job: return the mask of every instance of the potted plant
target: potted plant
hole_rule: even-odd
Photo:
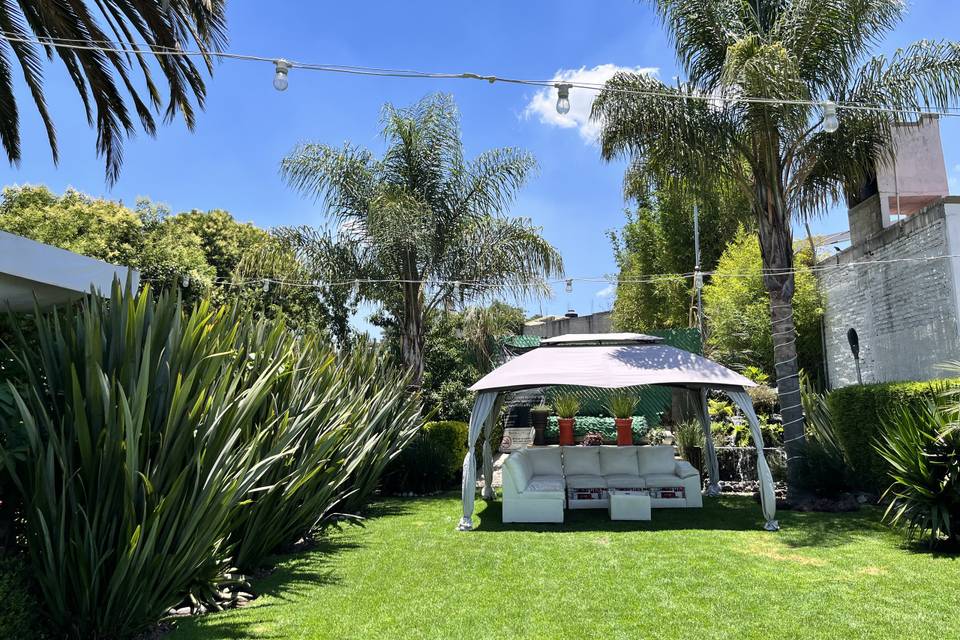
[[[637,402],[636,398],[626,393],[621,392],[611,395],[608,399],[606,405],[607,410],[615,420],[617,435],[617,446],[629,446],[633,444],[633,434],[632,429],[633,419],[633,415]]]
[[[530,412],[531,422],[534,429],[534,446],[541,446],[545,444],[545,430],[547,426],[549,416],[552,411],[550,407],[544,403],[540,403],[532,408]]]
[[[574,443],[574,428],[575,417],[580,407],[579,400],[573,394],[563,394],[554,399],[553,407],[558,417],[559,439],[560,446],[572,446]]]

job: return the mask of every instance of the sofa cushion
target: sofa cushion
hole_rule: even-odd
[[[633,474],[612,474],[604,476],[608,487],[622,489],[638,489],[646,487],[645,481],[641,476]]]
[[[541,492],[550,491],[552,492],[563,491],[565,487],[563,475],[555,474],[557,475],[534,475],[531,479],[525,490],[529,492]]]
[[[581,474],[577,475],[566,475],[566,486],[569,488],[578,489],[607,488],[606,480],[601,475],[587,474]]]
[[[641,475],[654,474],[673,474],[675,467],[674,450],[672,446],[643,446],[637,448],[639,467],[639,471]]]
[[[699,475],[698,470],[691,464],[687,461],[683,460],[677,460],[674,473],[681,478],[686,478]]]
[[[646,474],[643,476],[647,487],[675,487],[683,485],[682,479],[672,473],[670,474]]]
[[[601,475],[599,455],[598,447],[569,446],[563,448],[563,471],[565,475]]]
[[[563,471],[561,459],[561,452],[559,447],[547,447],[543,448],[531,448],[524,451],[531,464],[533,475],[562,475]]]
[[[607,476],[615,474],[639,475],[639,471],[636,448],[631,446],[623,447],[604,446],[600,448],[599,456],[602,475]]]

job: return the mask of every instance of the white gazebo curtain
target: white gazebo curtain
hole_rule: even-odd
[[[752,399],[745,390],[733,391],[728,390],[727,393],[744,415],[749,423],[753,439],[757,452],[757,465],[762,511],[766,521],[764,528],[769,531],[779,530],[779,525],[776,519],[776,498],[772,476],[764,454],[764,444],[758,418],[754,410]]]
[[[463,462],[462,497],[463,515],[457,528],[463,531],[472,529],[472,519],[476,488],[476,473],[475,444],[485,424],[489,423],[492,431],[492,421],[497,417],[493,410],[499,393],[492,391],[477,393],[472,413],[470,417],[468,433],[468,451]],[[485,459],[483,464],[486,468],[486,454],[490,446],[486,441],[484,447]],[[492,459],[490,465],[492,478]]]
[[[468,434],[468,449],[463,466],[462,499],[463,514],[457,528],[462,531],[471,530],[476,488],[476,468],[475,447],[482,430],[484,434],[483,452],[484,499],[492,499],[494,495],[492,484],[493,469],[491,440],[493,427],[499,413],[499,408],[502,398],[497,391],[478,392],[470,418]],[[751,398],[747,392],[742,390],[725,390],[747,419],[757,452],[757,465],[762,509],[766,522],[764,528],[771,531],[780,529],[776,517],[776,499],[771,471],[765,459],[763,437]],[[704,433],[705,454],[708,479],[707,496],[714,496],[720,494],[719,479],[719,467],[715,448],[712,437],[706,389],[700,388],[700,418]]]

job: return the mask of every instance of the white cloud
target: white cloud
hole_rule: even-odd
[[[609,284],[608,286],[601,290],[594,295],[599,298],[608,298],[613,297],[616,293],[616,284]]]
[[[571,111],[562,115],[556,112],[557,90],[551,86],[538,91],[528,103],[523,113],[524,117],[537,117],[541,123],[562,128],[576,128],[584,141],[593,144],[599,140],[600,124],[589,119],[593,100],[597,96],[597,91],[573,87],[570,92]],[[659,70],[654,67],[623,67],[609,63],[596,66],[590,69],[585,68],[561,70],[556,73],[552,81],[560,82],[602,84],[619,71],[625,71],[641,74],[656,75]]]

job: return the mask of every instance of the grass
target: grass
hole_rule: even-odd
[[[879,524],[880,511],[870,508],[854,514],[780,513],[781,532],[765,533],[758,505],[748,498],[728,497],[708,500],[703,510],[654,510],[652,523],[610,523],[603,511],[569,512],[565,525],[503,525],[500,520],[500,504],[478,502],[478,528],[469,534],[453,531],[461,508],[457,496],[380,502],[364,528],[352,527],[328,536],[318,550],[281,559],[276,572],[254,584],[262,596],[242,609],[182,620],[168,640],[208,640],[228,638],[735,638],[960,638],[960,619],[954,607],[960,599],[960,558],[922,553]]]

